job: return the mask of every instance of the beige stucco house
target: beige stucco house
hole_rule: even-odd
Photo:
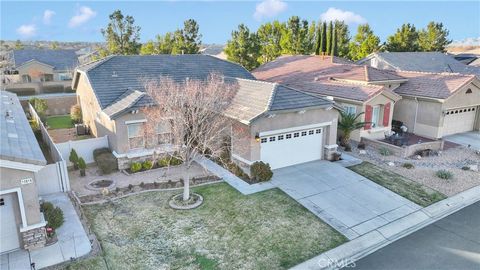
[[[46,161],[16,95],[5,91],[1,91],[1,104],[0,130],[2,131],[0,153],[0,253],[8,252],[19,248],[30,249],[44,246],[46,239],[45,227],[46,223],[40,209],[38,190],[38,172],[46,165]]]
[[[95,136],[108,136],[110,147],[117,158],[120,169],[128,167],[133,160],[152,158],[153,153],[166,153],[173,150],[168,125],[163,125],[157,129],[157,139],[145,138],[145,128],[146,118],[142,109],[148,106],[155,106],[154,102],[145,92],[144,80],[166,76],[178,81],[189,79],[205,79],[212,73],[220,74],[238,85],[237,93],[226,115],[234,120],[231,128],[232,150],[232,159],[244,165],[244,169],[257,160],[269,162],[273,169],[313,160],[327,158],[336,150],[336,129],[338,114],[336,105],[329,100],[277,84],[257,81],[252,74],[239,65],[207,55],[157,55],[155,56],[112,56],[80,67],[76,70],[72,86],[76,90],[78,101],[82,108],[84,122]],[[153,145],[148,142],[157,142]]]
[[[364,113],[359,120],[369,122],[364,128],[353,132],[351,138],[359,142],[362,137],[377,139],[383,138],[386,132],[390,131],[394,108],[401,97],[392,90],[407,80],[399,75],[365,66],[356,65],[340,58],[325,56],[313,56],[297,55],[295,56],[283,56],[261,66],[253,71],[254,76],[258,79],[282,84],[310,94],[332,99],[347,112],[355,114]]]

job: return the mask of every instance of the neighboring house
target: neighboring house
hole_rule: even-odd
[[[404,71],[430,72],[439,73],[448,72],[452,73],[469,74],[480,76],[480,67],[468,65],[456,60],[453,56],[439,52],[381,52],[377,53],[373,53],[361,60],[357,61],[357,64],[363,64],[380,69],[384,69]]]
[[[364,113],[358,120],[372,122],[361,129],[353,132],[351,138],[358,141],[363,137],[374,138],[384,138],[385,132],[391,131],[391,121],[395,104],[401,97],[392,91],[402,83],[406,81],[406,79],[393,73],[365,66],[356,65],[344,59],[335,57],[296,55],[298,56],[282,56],[271,62],[265,64],[254,70],[253,73],[257,79],[279,83],[307,93],[323,97],[330,97],[347,112],[355,114]]]
[[[78,63],[78,59],[75,50],[31,49],[26,49],[22,50],[13,50],[9,56],[9,66],[3,71],[2,78],[2,90],[6,90],[17,93],[19,95],[35,95],[49,93],[58,93],[71,92],[71,83],[73,72]]]
[[[474,61],[479,59],[480,56],[478,54],[466,53],[456,53],[450,55],[456,59],[456,60],[461,62],[466,65],[471,65]]]
[[[1,137],[0,158],[0,242],[0,253],[6,252],[20,248],[31,249],[44,246],[46,239],[45,227],[46,223],[40,209],[38,186],[38,173],[47,163],[16,95],[5,91],[1,91],[0,122]]]
[[[253,75],[239,65],[207,55],[156,55],[154,56],[113,56],[79,67],[74,75],[73,86],[76,91],[82,110],[84,122],[95,136],[108,136],[110,147],[117,158],[120,169],[127,168],[133,160],[144,160],[151,157],[155,153],[165,153],[173,150],[170,139],[168,125],[159,125],[157,137],[154,144],[148,143],[154,140],[145,137],[144,131],[146,119],[142,109],[156,104],[145,91],[144,80],[149,79],[158,79],[163,75],[180,82],[189,79],[205,80],[212,73],[217,73],[238,85],[237,93],[226,115],[235,120],[232,126],[232,158],[248,171],[248,166],[259,159],[271,164],[272,168],[278,168],[303,162],[330,157],[332,152],[336,150],[336,130],[338,111],[331,101],[276,84],[256,81]]]
[[[463,75],[456,73],[437,73],[419,72],[397,71],[396,74],[408,79],[393,91],[402,96],[402,99],[395,104],[393,119],[401,121],[408,127],[409,131],[419,135],[434,139],[453,134],[475,130],[479,130],[480,126],[480,80],[474,75]]]

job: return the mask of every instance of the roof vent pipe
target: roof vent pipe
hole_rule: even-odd
[[[328,100],[333,101],[334,100],[333,96],[326,96],[325,98]]]

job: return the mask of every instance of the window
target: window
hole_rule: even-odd
[[[59,73],[58,76],[59,76],[59,80],[63,81],[72,80],[72,77],[70,73]]]
[[[292,134],[286,134],[286,139],[291,139],[292,138]]]
[[[350,114],[354,114],[355,116],[356,112],[356,106],[344,105],[343,107],[346,113]]]
[[[283,140],[284,139],[284,135],[279,135],[278,138],[278,140]]]
[[[276,137],[270,137],[269,140],[271,142],[275,141]]]
[[[144,138],[143,123],[138,123],[140,124],[131,124],[127,125],[128,131],[128,135],[129,147],[130,149],[134,149],[143,148],[144,146]]]
[[[5,204],[4,199],[2,198],[0,198],[0,206],[6,205]]]
[[[297,132],[294,133],[294,138],[295,138],[299,137],[299,133]]]
[[[313,135],[314,134],[314,130],[310,130],[308,133],[309,135]]]
[[[43,82],[53,81],[53,74],[42,74],[41,79],[42,83]]]
[[[321,133],[321,129],[316,129],[316,134],[320,134]]]
[[[164,144],[173,144],[173,137],[171,131],[171,122],[167,119],[165,119],[165,120],[158,123],[156,127],[157,140],[157,144],[161,145]]]
[[[31,77],[28,75],[22,75],[22,81],[25,83],[30,83],[31,81]]]
[[[372,127],[376,127],[380,126],[381,121],[380,120],[380,106],[375,106],[373,107],[372,118]]]
[[[304,130],[302,133],[301,131],[301,136],[306,136],[307,134],[306,130],[305,132]]]
[[[261,138],[261,143],[266,143],[267,142],[267,138]]]

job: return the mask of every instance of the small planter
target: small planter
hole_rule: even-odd
[[[179,210],[187,210],[196,208],[200,206],[203,202],[203,197],[199,194],[195,193],[191,193],[190,195],[190,199],[187,201],[183,201],[183,193],[175,195],[169,200],[169,206],[174,209]]]
[[[115,185],[115,183],[113,180],[105,179],[101,179],[99,180],[95,180],[88,183],[85,187],[88,189],[97,191],[98,190],[108,189],[108,190],[112,189]]]

